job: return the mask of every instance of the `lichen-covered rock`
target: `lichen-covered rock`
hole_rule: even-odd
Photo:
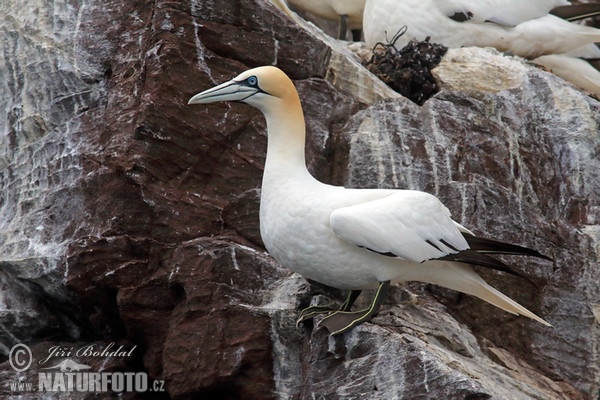
[[[194,0],[189,2],[35,1],[23,5],[15,0],[0,3],[0,66],[1,95],[0,214],[1,351],[5,358],[13,344],[26,341],[38,353],[54,343],[124,343],[137,348],[132,358],[119,365],[89,362],[95,371],[115,370],[147,371],[152,379],[164,379],[171,398],[410,398],[596,398],[599,389],[598,330],[600,227],[598,136],[599,104],[553,76],[515,59],[485,50],[465,50],[445,59],[436,71],[442,91],[420,107],[385,88],[342,46],[309,25],[298,26],[264,0]],[[471,297],[415,282],[395,288],[378,318],[336,339],[310,325],[294,326],[298,309],[312,302],[340,301],[340,291],[309,284],[277,263],[264,251],[258,230],[259,189],[266,146],[265,125],[261,115],[249,106],[232,104],[187,107],[187,100],[195,93],[260,64],[277,64],[296,81],[307,117],[309,169],[324,182],[364,187],[393,187],[426,190],[442,198],[457,219],[479,233],[529,245],[553,257],[555,262],[509,259],[538,286],[514,278],[482,271],[486,280],[547,319],[553,328],[516,318]],[[464,73],[462,65],[482,65],[500,75]],[[0,368],[3,381],[17,376],[6,360]],[[4,386],[2,396],[16,395]]]
[[[520,347],[522,357],[549,376],[569,376],[568,381],[590,393],[597,391],[598,362],[593,343],[597,340],[598,323],[594,308],[600,294],[597,281],[588,277],[598,271],[598,220],[596,212],[600,181],[596,173],[600,161],[594,155],[600,121],[600,108],[597,101],[570,87],[551,75],[526,65],[520,60],[483,49],[451,50],[437,72],[443,90],[420,108],[405,100],[392,100],[379,103],[354,115],[341,134],[340,140],[350,148],[347,164],[343,167],[347,183],[352,186],[394,187],[425,190],[435,194],[448,206],[457,220],[480,234],[523,243],[553,257],[554,264],[535,260],[510,259],[520,271],[533,279],[539,287],[507,276],[497,276],[482,271],[487,280],[531,309],[538,310],[555,327],[549,330],[537,324],[515,319],[475,299],[466,297],[456,304],[447,303],[454,314],[469,324],[480,337],[486,337],[500,347],[507,338],[515,338],[511,348]],[[474,67],[484,62],[499,66],[497,74],[485,74],[493,81],[494,89],[472,82],[478,75],[461,72],[454,64],[457,59]],[[572,301],[580,305],[575,312],[569,305]],[[519,75],[505,71],[520,71]],[[565,326],[578,327],[573,331]]]
[[[3,38],[0,44],[0,88],[0,109],[4,115],[0,119],[0,254],[2,296],[0,317],[2,350],[5,355],[14,343],[30,341],[34,338],[47,337],[75,340],[86,335],[87,330],[82,322],[85,318],[72,294],[64,289],[65,261],[64,252],[85,215],[85,198],[80,183],[83,176],[83,162],[85,135],[82,131],[83,115],[88,109],[97,107],[105,87],[105,67],[89,58],[87,49],[82,48],[76,33],[78,17],[77,10],[65,2],[30,2],[26,10],[21,3],[5,2],[0,3],[0,31]]]

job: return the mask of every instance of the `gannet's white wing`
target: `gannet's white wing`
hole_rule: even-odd
[[[417,262],[443,257],[470,248],[461,231],[469,232],[451,219],[449,210],[434,196],[423,192],[406,190],[390,192],[388,196],[379,199],[337,209],[330,214],[330,224],[333,231],[344,240],[375,252],[393,255],[406,260]]]
[[[553,8],[571,4],[566,0],[471,0],[433,0],[440,11],[449,17],[458,20],[467,20],[478,23],[491,22],[507,26],[515,26],[525,21],[541,17],[547,15]]]

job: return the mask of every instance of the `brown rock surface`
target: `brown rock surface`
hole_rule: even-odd
[[[599,103],[549,75],[517,60],[482,50],[463,57],[501,64],[516,71],[505,81],[483,77],[459,83],[461,75],[449,76],[453,65],[439,66],[442,91],[420,107],[402,98],[375,102],[387,93],[381,88],[368,92],[376,81],[331,40],[292,24],[265,0],[168,2],[103,1],[68,2],[37,0],[26,6],[13,0],[0,4],[0,60],[8,74],[0,74],[0,110],[5,110],[0,159],[0,236],[2,351],[5,357],[14,343],[27,342],[39,353],[54,343],[137,346],[133,358],[115,365],[89,360],[95,371],[114,370],[147,371],[152,379],[165,379],[168,397],[230,399],[311,398],[507,398],[522,399],[597,398],[600,374],[598,344],[600,186],[598,152]],[[296,81],[307,117],[309,169],[322,181],[364,187],[394,187],[426,190],[440,196],[458,220],[480,233],[530,245],[556,258],[554,263],[513,260],[539,287],[499,274],[484,273],[487,280],[555,325],[552,329],[516,318],[468,296],[420,284],[397,287],[382,313],[373,321],[340,338],[329,338],[321,331],[294,327],[299,304],[340,299],[338,291],[313,287],[272,260],[261,246],[258,230],[258,198],[266,141],[263,117],[249,106],[233,104],[187,107],[187,100],[195,93],[231,77],[249,67],[276,63]],[[418,304],[399,305],[406,288],[418,294]],[[0,372],[7,381],[17,375],[5,361]],[[16,395],[5,387],[3,395]]]

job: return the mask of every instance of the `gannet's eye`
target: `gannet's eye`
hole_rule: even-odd
[[[258,81],[259,80],[255,77],[257,76],[250,76],[246,81],[249,86],[257,87]]]

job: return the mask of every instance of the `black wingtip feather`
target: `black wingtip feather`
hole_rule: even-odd
[[[570,5],[560,6],[556,7],[549,12],[558,17],[572,22],[600,15],[600,3],[588,3],[586,4]]]
[[[491,239],[483,238],[471,235],[467,233],[462,233],[467,242],[471,250],[481,253],[494,254],[519,255],[530,256],[545,259],[549,261],[554,261],[551,257],[546,256],[535,250],[525,247],[508,243],[498,241]]]
[[[538,285],[528,277],[504,263],[486,254],[471,250],[465,250],[458,253],[448,255],[441,258],[438,260],[444,260],[460,262],[492,269],[508,273],[526,280],[536,287]]]
[[[438,259],[441,260],[455,261],[488,268],[508,273],[523,278],[533,285],[537,287],[536,283],[528,277],[504,263],[488,255],[489,254],[520,255],[537,257],[551,261],[553,260],[535,250],[521,246],[475,236],[468,233],[462,233],[470,248]]]

